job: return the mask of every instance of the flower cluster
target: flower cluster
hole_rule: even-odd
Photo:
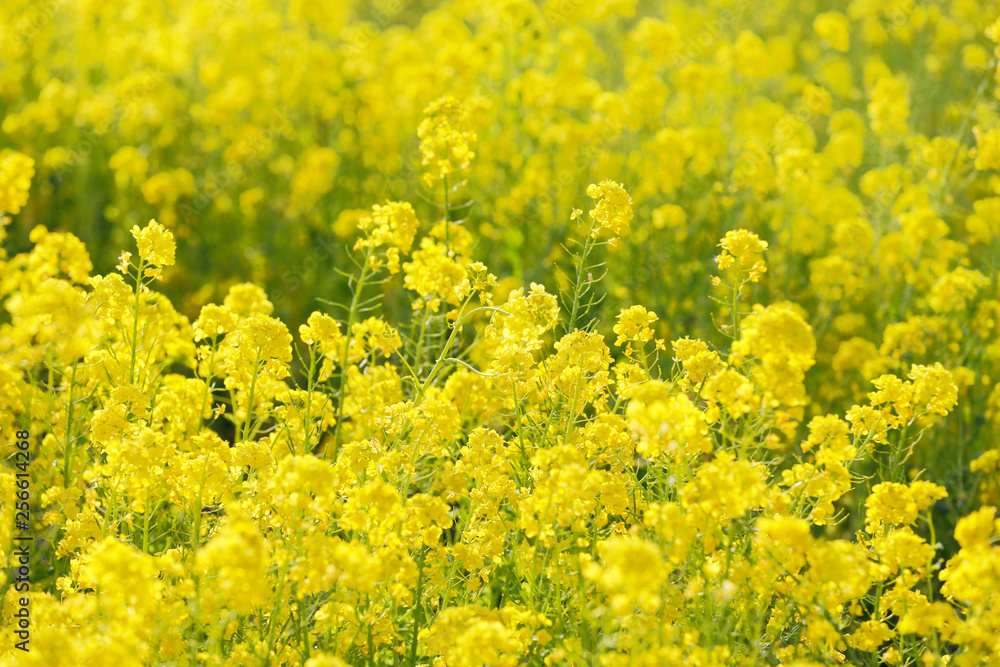
[[[35,172],[33,159],[25,154],[9,149],[3,149],[0,153],[0,213],[18,214],[27,201],[32,178]]]
[[[227,3],[127,1],[54,8],[16,1],[0,5],[0,130],[11,148],[0,149],[0,442],[28,439],[30,463],[6,451],[0,470],[0,562],[20,568],[17,521],[33,534],[30,591],[20,590],[17,569],[0,568],[0,620],[14,628],[18,608],[31,608],[31,650],[0,637],[0,667],[70,665],[258,667],[681,665],[995,665],[1000,651],[1000,319],[1000,118],[996,112],[999,27],[996,2],[702,3],[687,1],[361,3],[255,0]]]
[[[436,100],[424,109],[425,118],[418,127],[417,135],[420,140],[420,150],[422,157],[422,164],[430,169],[424,173],[423,182],[429,187],[439,180],[447,179],[453,172],[468,170],[475,155],[472,148],[478,138],[472,127],[468,110],[465,105],[452,96],[445,96]]]
[[[611,181],[604,181],[596,185],[590,185],[587,189],[587,195],[597,201],[596,206],[590,213],[593,224],[590,235],[596,238],[602,231],[608,231],[614,237],[620,236],[626,231],[633,216],[632,201],[622,184]]]

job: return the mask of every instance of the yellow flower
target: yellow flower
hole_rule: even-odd
[[[675,352],[674,359],[682,364],[689,381],[696,386],[725,367],[717,351],[709,350],[707,343],[699,340],[693,340],[686,337],[672,342],[672,346]]]
[[[384,357],[389,357],[402,346],[400,335],[397,330],[389,325],[381,318],[371,317],[352,326],[349,359],[353,362],[360,361],[365,355],[377,351]]]
[[[731,452],[719,451],[713,460],[701,466],[692,480],[680,490],[681,504],[690,511],[695,512],[710,525],[712,520],[728,521],[742,516],[751,509],[761,507],[765,501],[767,486],[764,467],[759,464],[737,459]]]
[[[597,546],[600,562],[590,564],[584,571],[584,576],[596,582],[598,588],[610,598],[611,608],[616,615],[631,615],[636,608],[646,613],[654,613],[661,605],[660,588],[670,571],[655,543],[631,537],[614,537],[600,542]]]
[[[427,647],[429,654],[439,656],[432,664],[453,667],[517,667],[529,645],[533,643],[534,627],[540,624],[531,612],[523,611],[512,605],[498,610],[476,605],[459,606],[442,609],[431,626],[420,631],[420,639]]]
[[[389,272],[396,273],[399,269],[399,253],[408,253],[412,247],[413,241],[420,223],[410,203],[389,201],[384,206],[374,205],[370,216],[361,217],[356,225],[365,235],[355,243],[355,250],[362,248],[374,248],[389,245]]]
[[[927,482],[915,482],[909,486],[903,484],[888,482],[882,482],[872,487],[872,492],[865,501],[866,513],[865,522],[867,533],[876,535],[883,524],[900,526],[910,524],[916,521],[919,512],[927,509],[937,500],[947,497],[948,493],[943,487]]]
[[[461,286],[466,278],[466,271],[470,261],[466,258],[450,253],[446,245],[435,241],[429,237],[424,237],[421,241],[420,248],[412,253],[411,261],[403,263],[404,286],[418,295],[421,300],[414,302],[414,308],[425,306],[434,312],[438,311],[442,301],[454,306],[460,305]]]
[[[216,597],[219,603],[238,613],[246,614],[268,601],[270,592],[266,576],[270,560],[268,548],[260,536],[252,520],[234,510],[219,533],[198,551],[196,561],[198,568],[204,572],[217,574],[217,578],[207,578],[203,580],[209,596]]]
[[[868,114],[872,130],[876,135],[884,137],[897,137],[906,135],[908,130],[907,123],[910,113],[909,99],[910,87],[906,78],[902,76],[892,76],[886,75],[878,79],[871,92],[868,107]]]
[[[255,314],[269,315],[273,312],[274,306],[268,299],[264,289],[254,283],[238,283],[229,288],[222,305],[232,314],[238,316],[249,316]]]
[[[995,128],[986,130],[977,125],[973,130],[977,145],[976,150],[975,169],[983,171],[996,169],[1000,169],[1000,129]]]
[[[491,288],[498,286],[497,277],[489,272],[485,264],[479,261],[470,263],[466,270],[466,276],[460,285],[455,288],[459,299],[464,300],[473,294],[477,294],[481,303],[485,305],[492,305],[492,295]]]
[[[754,359],[754,381],[769,394],[772,400],[787,406],[804,405],[808,400],[803,383],[806,371],[815,364],[816,342],[811,328],[794,305],[786,302],[764,307],[756,304],[752,313],[741,322],[740,338],[732,344],[730,363],[737,365],[750,358]]]
[[[590,211],[590,216],[593,221],[591,236],[595,238],[603,231],[608,230],[613,237],[619,237],[626,231],[633,216],[632,201],[622,184],[611,181],[603,181],[599,184],[593,184],[587,187],[587,195],[598,202],[596,207]]]
[[[760,77],[767,76],[770,72],[773,62],[767,51],[767,46],[759,36],[748,30],[743,30],[737,37],[733,47],[734,62],[738,71],[746,77]]]
[[[33,159],[22,153],[9,149],[3,149],[0,153],[0,213],[18,214],[28,199],[28,194],[35,171]]]
[[[291,184],[291,212],[296,213],[304,211],[313,206],[334,187],[336,171],[339,161],[339,156],[330,147],[320,146],[309,146],[303,153]]]
[[[347,663],[335,656],[323,653],[318,654],[314,653],[305,663],[305,667],[348,667]]]
[[[473,130],[468,110],[465,105],[452,96],[446,95],[435,100],[424,109],[424,119],[418,127],[417,134],[420,141],[420,149],[423,165],[431,168],[423,174],[423,181],[428,187],[432,187],[436,181],[444,179],[457,170],[468,170],[475,153],[471,150],[478,137]]]
[[[137,226],[133,226],[131,232],[137,243],[140,257],[147,263],[158,268],[173,265],[175,260],[175,245],[173,235],[155,220],[151,220],[145,228],[141,229]]]
[[[958,389],[951,372],[944,368],[939,361],[932,365],[913,365],[908,376],[913,382],[913,394],[915,402],[923,404],[927,412],[947,416],[957,403]]]
[[[328,315],[314,311],[309,317],[306,324],[300,325],[299,332],[300,338],[308,345],[317,345],[320,352],[323,356],[323,361],[319,373],[319,381],[324,381],[329,378],[332,373],[333,365],[341,362],[345,340],[340,328],[340,324]]]
[[[231,389],[245,389],[255,382],[255,378],[264,376],[278,380],[288,376],[288,363],[292,360],[291,343],[292,338],[283,322],[255,312],[245,319],[238,328],[224,339],[219,351],[221,366],[225,373],[225,385]]]
[[[623,309],[618,316],[618,322],[612,329],[618,336],[615,344],[619,346],[627,341],[644,342],[651,340],[655,332],[649,327],[658,321],[656,314],[648,311],[641,304]]]
[[[850,44],[850,24],[844,15],[836,11],[832,11],[817,15],[813,22],[813,30],[832,48],[841,52],[848,52]]]
[[[633,389],[631,399],[626,408],[625,414],[631,431],[637,440],[636,449],[643,457],[657,459],[664,455],[676,461],[681,461],[711,451],[711,445],[705,416],[685,394],[670,394],[663,382],[652,380]]]
[[[851,443],[849,438],[850,432],[849,424],[836,415],[829,414],[822,416],[816,416],[808,424],[809,436],[801,446],[804,451],[809,451],[815,448],[819,450],[816,455],[817,461],[822,462],[845,462],[851,460],[856,453],[856,449]]]
[[[877,651],[880,646],[894,637],[896,633],[884,622],[870,620],[862,622],[860,626],[857,630],[847,637],[847,641],[849,645],[860,650],[870,652]]]
[[[723,251],[716,259],[718,267],[723,270],[734,268],[741,273],[746,272],[750,282],[758,282],[761,275],[766,272],[766,266],[762,257],[763,253],[768,247],[768,243],[760,239],[755,233],[743,229],[727,232],[719,244]]]

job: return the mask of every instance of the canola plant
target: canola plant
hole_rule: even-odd
[[[7,0],[0,9],[0,521],[0,666],[491,667],[697,665],[1000,665],[1000,75],[1000,3],[995,0],[780,0],[561,0],[312,2],[308,0]]]

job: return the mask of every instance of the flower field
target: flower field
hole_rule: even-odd
[[[484,667],[721,665],[1000,666],[1000,0],[496,0],[118,0],[3,0],[0,20],[0,667]]]

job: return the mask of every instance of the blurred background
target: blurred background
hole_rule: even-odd
[[[885,327],[931,309],[927,298],[932,281],[960,264],[996,267],[996,242],[966,229],[978,200],[996,193],[995,178],[973,170],[973,127],[995,125],[991,43],[982,32],[999,11],[995,0],[753,3],[746,0],[580,0],[472,2],[253,0],[6,0],[0,8],[0,144],[21,150],[37,160],[31,200],[9,230],[8,251],[24,251],[34,225],[73,232],[86,243],[98,272],[108,272],[132,242],[127,230],[154,217],[172,230],[179,240],[178,260],[161,287],[190,318],[238,281],[264,285],[279,317],[295,328],[320,302],[348,300],[345,277],[358,217],[386,199],[410,201],[426,229],[443,215],[443,193],[422,186],[416,129],[427,103],[447,93],[465,102],[479,137],[468,178],[450,191],[451,214],[474,233],[476,257],[502,278],[501,291],[553,276],[564,286],[572,267],[564,244],[583,235],[569,214],[590,207],[585,186],[608,178],[625,184],[637,214],[621,245],[602,250],[608,294],[599,313],[613,317],[624,304],[641,303],[660,316],[660,335],[718,337],[710,283],[719,238],[729,229],[747,227],[769,241],[768,274],[751,299],[790,299],[807,308],[827,364],[854,338],[870,341],[866,355],[941,358],[930,344],[917,354],[883,345]],[[913,237],[934,251],[905,250],[907,216],[925,212],[947,223],[951,237]],[[383,285],[390,311],[408,309],[397,280]]]

